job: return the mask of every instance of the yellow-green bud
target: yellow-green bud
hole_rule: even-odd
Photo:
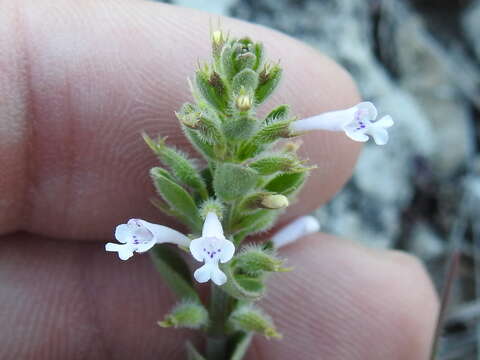
[[[261,202],[261,205],[266,208],[271,209],[279,209],[287,207],[289,205],[289,201],[287,197],[283,195],[279,194],[274,194],[276,195],[268,195],[263,198]]]
[[[232,313],[229,319],[234,328],[247,332],[252,331],[263,335],[268,338],[272,338],[281,339],[282,336],[276,329],[271,318],[258,308],[253,306],[243,306],[238,309]]]
[[[221,31],[219,30],[217,30],[212,33],[212,38],[215,43],[218,44],[223,40],[223,35]]]
[[[249,95],[241,95],[237,97],[236,104],[237,109],[243,112],[250,110],[252,106],[252,101]]]
[[[184,327],[188,328],[197,329],[201,327],[206,325],[208,321],[208,312],[201,304],[197,303],[193,303],[185,302],[186,303],[181,303],[174,308],[170,314],[166,315],[163,321],[159,321],[158,325],[162,327]]]

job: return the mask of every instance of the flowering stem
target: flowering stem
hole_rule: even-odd
[[[226,359],[227,343],[227,337],[225,334],[225,326],[229,311],[230,297],[216,285],[211,284],[210,311],[210,325],[207,340],[207,360],[221,360]]]

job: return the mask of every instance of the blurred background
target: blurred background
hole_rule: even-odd
[[[451,296],[451,302],[440,344],[439,359],[480,359],[480,261],[480,183],[480,0],[191,0],[171,0],[166,2],[230,16],[271,27],[304,41],[333,58],[349,70],[357,82],[364,98],[375,102],[382,113],[390,113],[396,121],[388,147],[379,147],[369,143],[364,149],[351,181],[329,204],[316,211],[325,231],[361,241],[371,246],[406,250],[421,258],[429,270],[439,291],[443,288],[447,263],[457,249],[462,254]]]

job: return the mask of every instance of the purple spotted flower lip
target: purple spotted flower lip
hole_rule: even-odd
[[[362,102],[352,107],[344,110],[332,111],[315,116],[293,122],[291,127],[294,132],[302,132],[314,130],[343,131],[349,138],[355,141],[364,142],[368,141],[369,137],[372,137],[377,145],[385,145],[388,141],[389,136],[386,129],[394,125],[393,119],[388,115],[383,117],[376,121],[374,121],[377,117],[378,113],[376,108],[372,102]]]
[[[121,224],[116,227],[115,233],[115,237],[121,244],[113,243],[107,243],[105,247],[106,251],[117,252],[120,259],[127,260],[132,257],[134,252],[141,253],[145,252],[152,248],[155,244],[164,243],[171,243],[187,247],[191,241],[184,235],[177,231],[165,226],[155,224],[139,219],[131,219],[125,224]]]
[[[235,250],[234,244],[225,238],[222,226],[216,214],[210,211],[206,217],[202,231],[202,237],[192,240],[189,247],[192,255],[197,261],[206,263],[203,266],[197,269],[194,274],[195,279],[201,283],[211,280],[217,285],[222,285],[227,281],[227,277],[218,267],[218,262],[225,263],[230,261],[234,254]]]

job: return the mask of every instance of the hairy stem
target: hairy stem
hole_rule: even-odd
[[[227,358],[227,337],[225,333],[226,322],[230,308],[230,297],[216,285],[212,284],[211,286],[210,309],[210,325],[207,340],[207,360],[222,360]]]

